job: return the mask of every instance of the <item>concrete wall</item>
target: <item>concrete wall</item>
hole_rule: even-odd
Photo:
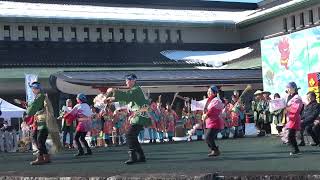
[[[286,32],[283,27],[283,19],[287,18],[288,31],[291,31],[292,17],[294,17],[296,22],[296,29],[308,27],[309,25],[309,10],[313,10],[313,15],[314,23],[319,23],[320,9],[320,3],[312,7],[293,12],[289,12],[285,15],[276,17],[244,28],[238,29],[230,27],[226,28],[222,27],[186,27],[170,26],[166,27],[152,26],[136,26],[114,25],[100,25],[72,24],[48,24],[39,23],[41,24],[33,23],[14,23],[0,22],[0,40],[4,40],[4,26],[9,24],[11,33],[11,40],[16,41],[22,36],[22,32],[18,30],[18,26],[24,26],[25,35],[24,40],[27,41],[32,41],[36,34],[35,31],[32,31],[32,26],[38,27],[39,37],[39,41],[44,41],[47,35],[43,28],[46,26],[50,27],[51,33],[51,41],[58,41],[59,36],[58,27],[63,27],[64,33],[64,41],[71,41],[71,27],[75,27],[77,31],[77,37],[76,41],[83,42],[86,35],[84,31],[85,26],[90,29],[89,38],[91,42],[96,42],[99,35],[96,28],[101,28],[102,32],[102,40],[107,43],[111,38],[110,28],[114,29],[114,41],[119,42],[121,38],[120,29],[124,29],[126,42],[132,42],[133,38],[132,29],[136,29],[138,42],[144,42],[145,36],[144,29],[147,29],[149,42],[152,43],[156,41],[156,35],[155,31],[159,29],[160,37],[160,43],[166,43],[168,35],[166,30],[170,30],[171,43],[177,43],[178,39],[177,31],[180,30],[183,43],[237,43],[246,42],[263,38],[267,36]],[[305,27],[301,27],[300,22],[300,14],[304,14]]]
[[[58,31],[58,27],[63,27],[64,37],[64,41],[71,41],[72,35],[71,31],[71,27],[75,27],[77,34],[77,41],[83,42],[87,32],[84,32],[84,28],[89,28],[89,38],[91,42],[96,42],[99,35],[96,28],[101,28],[102,32],[102,41],[108,42],[111,38],[111,34],[108,29],[112,28],[114,32],[114,41],[119,43],[121,36],[120,29],[124,29],[126,42],[132,42],[134,35],[133,37],[132,29],[136,29],[138,42],[144,42],[145,36],[144,29],[147,29],[148,33],[148,38],[150,43],[155,42],[156,38],[156,30],[159,30],[161,43],[166,43],[168,38],[167,31],[168,29],[170,31],[170,35],[171,43],[178,43],[178,29],[181,33],[181,38],[184,43],[240,43],[239,33],[233,29],[220,28],[216,28],[180,27],[165,27],[147,26],[143,27],[139,26],[115,26],[93,25],[65,24],[47,24],[25,23],[12,23],[0,22],[0,40],[4,39],[5,34],[4,26],[10,26],[10,32],[11,40],[16,41],[23,36],[22,31],[18,31],[18,26],[24,26],[24,41],[32,41],[36,36],[37,32],[32,30],[32,26],[36,26],[38,29],[38,40],[43,42],[48,35],[45,29],[46,26],[50,27],[51,39],[53,41],[58,41],[60,34]]]
[[[271,35],[285,33],[294,31],[294,28],[290,25],[292,25],[292,17],[294,16],[295,18],[296,30],[303,28],[309,27],[311,25],[312,25],[309,21],[309,10],[313,10],[313,16],[314,24],[319,24],[320,22],[320,2],[319,4],[312,7],[293,12],[291,12],[285,15],[270,19],[266,21],[261,22],[239,30],[240,38],[241,42],[246,42],[263,38]],[[304,27],[300,24],[300,14],[303,13],[304,15]],[[285,17],[287,19],[287,23],[288,31],[285,31],[283,21]]]

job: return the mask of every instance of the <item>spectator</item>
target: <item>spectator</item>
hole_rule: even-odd
[[[304,135],[304,130],[308,131],[307,132],[312,138],[314,142],[310,145],[315,146],[319,145],[320,141],[318,134],[319,134],[317,126],[314,123],[314,121],[318,118],[320,111],[320,105],[316,100],[316,94],[313,92],[308,92],[307,95],[307,99],[308,103],[305,107],[302,113],[301,120],[301,132],[300,130],[301,136],[301,141],[299,145],[300,146],[305,146]]]
[[[264,124],[262,116],[263,115],[262,113],[263,111],[262,92],[261,90],[257,90],[254,94],[255,98],[254,97],[254,101],[252,101],[252,110],[254,113],[254,121],[256,125],[256,127],[258,131],[258,136],[265,136],[265,132],[263,128],[263,124]]]
[[[263,91],[262,96],[263,94],[263,101],[262,99],[263,107],[262,117],[263,119],[263,128],[266,132],[266,134],[271,134],[271,125],[270,125],[272,122],[271,116],[269,110],[269,101],[272,99],[269,97],[271,93],[267,91]]]
[[[284,109],[280,109],[278,110],[277,110],[273,112],[271,112],[271,115],[273,123],[276,125],[276,128],[278,132],[278,134],[279,136],[282,131],[283,125],[282,121],[283,115],[283,113]],[[280,95],[277,93],[274,94],[274,99],[280,99]]]

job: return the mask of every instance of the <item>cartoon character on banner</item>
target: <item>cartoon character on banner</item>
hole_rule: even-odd
[[[278,49],[281,55],[280,62],[281,66],[284,66],[287,71],[289,69],[288,64],[289,64],[290,48],[289,39],[287,37],[283,37],[285,38],[282,38],[282,40],[280,40],[278,45]]]

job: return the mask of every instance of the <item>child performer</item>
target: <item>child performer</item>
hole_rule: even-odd
[[[123,145],[124,143],[126,128],[125,126],[127,121],[128,121],[129,114],[127,109],[126,108],[122,108],[124,109],[121,109],[120,118],[122,119],[122,123],[120,128],[119,131],[119,139],[120,145]]]
[[[203,140],[203,136],[204,132],[203,123],[202,119],[203,111],[199,110],[196,110],[194,113],[194,120],[196,125],[197,123],[196,129],[197,141],[199,141]]]
[[[224,116],[223,115],[224,121],[224,128],[221,133],[222,134],[222,138],[224,139],[228,139],[229,137],[232,126],[231,123],[231,108],[232,110],[231,106],[233,105],[230,104],[228,99],[226,98],[224,98],[224,108],[222,113]]]
[[[101,114],[103,125],[103,129],[102,127],[103,133],[103,137],[105,141],[105,146],[110,146],[112,144],[111,137],[113,129],[114,124],[113,123],[113,113],[110,106],[108,104],[103,111],[102,110]]]
[[[121,129],[123,124],[126,120],[127,118],[127,114],[123,109],[119,109],[114,112],[114,117],[113,121],[114,125],[114,130],[112,134],[112,138],[113,144],[117,146],[117,145],[121,145],[122,144],[121,139],[122,139],[121,136],[120,129]]]
[[[187,132],[192,129],[193,125],[192,117],[190,116],[190,112],[188,107],[184,107],[182,111],[182,120],[184,123],[184,128],[186,129],[186,133]],[[187,140],[192,141],[192,139],[190,135]]]
[[[158,136],[160,143],[163,143],[164,141],[164,133],[166,128],[165,121],[165,109],[163,106],[162,108],[160,104],[158,104],[158,109],[160,109],[160,119],[158,123],[157,121],[157,128]]]
[[[101,122],[99,114],[97,111],[98,110],[94,107],[91,107],[91,110],[93,114],[92,117],[92,128],[90,132],[91,138],[91,146],[95,147],[98,145],[97,138],[98,140],[99,133],[101,129]]]
[[[157,136],[157,132],[156,127],[157,129],[156,123],[160,121],[160,113],[157,107],[157,104],[154,102],[152,102],[150,106],[151,110],[149,113],[150,119],[151,117],[152,125],[148,128],[149,132],[150,142],[148,143],[156,143]]]
[[[92,116],[92,112],[90,107],[87,103],[87,99],[85,95],[81,93],[79,94],[78,94],[76,99],[78,104],[74,106],[75,107],[71,110],[72,111],[68,113],[63,117],[70,123],[72,123],[72,121],[76,120],[77,122],[76,132],[75,139],[78,150],[78,153],[74,155],[77,156],[88,155],[92,155],[92,152],[86,140],[85,139],[87,132],[91,131],[92,122],[91,120]],[[81,143],[86,147],[87,151],[85,154],[81,144]]]
[[[69,149],[73,148],[73,135],[75,128],[75,123],[69,124],[63,117],[64,115],[72,110],[72,103],[71,99],[67,99],[66,102],[66,106],[63,106],[61,111],[60,112],[60,117],[62,118],[62,122],[63,140],[63,144],[66,148],[68,147]],[[69,135],[69,144],[66,143],[66,139],[68,133]]]
[[[179,118],[174,110],[173,111],[171,105],[167,104],[166,117],[167,126],[166,128],[169,142],[172,142],[173,140],[173,138],[175,130],[176,123]]]

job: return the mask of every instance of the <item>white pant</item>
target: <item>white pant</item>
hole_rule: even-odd
[[[4,147],[4,132],[0,131],[0,151],[3,152],[4,152],[5,148]]]
[[[13,140],[12,133],[11,133],[7,131],[5,131],[4,134],[4,138],[5,148],[7,152],[8,152],[12,151],[13,147]]]

